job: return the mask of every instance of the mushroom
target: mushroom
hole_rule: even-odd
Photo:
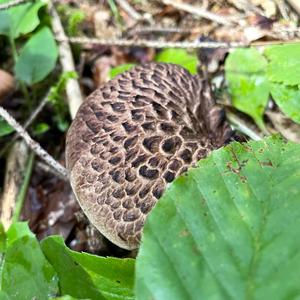
[[[131,250],[138,247],[146,217],[162,195],[167,185],[215,148],[222,146],[231,137],[231,130],[224,118],[224,113],[212,100],[208,85],[197,76],[193,76],[179,65],[156,63],[148,63],[134,68],[114,78],[91,94],[81,106],[67,134],[66,147],[66,162],[73,190],[83,210],[91,222],[100,232],[119,247]]]

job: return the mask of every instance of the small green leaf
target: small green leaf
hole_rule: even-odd
[[[22,223],[14,224],[8,232],[8,243],[7,247],[1,272],[1,291],[5,292],[10,297],[9,299],[23,300],[32,299],[47,299],[50,297],[54,297],[58,292],[58,284],[56,274],[52,266],[48,262],[42,252],[39,244],[33,234],[28,232],[28,227]]]
[[[269,80],[275,82],[279,83],[283,83],[287,85],[300,85],[300,71],[299,73],[300,65],[300,43],[297,44],[292,44],[271,46],[265,49],[265,54],[269,61],[267,68],[267,75]]]
[[[79,24],[83,22],[85,20],[86,16],[85,12],[79,9],[74,9],[71,13],[71,14],[68,21],[68,27],[67,31],[69,36],[73,36],[78,35],[78,28]]]
[[[299,286],[300,270],[300,241],[299,237],[300,219],[300,144],[286,143],[275,136],[259,142],[233,143],[226,147],[212,152],[208,158],[201,160],[196,168],[192,168],[184,175],[176,179],[169,187],[149,216],[145,225],[142,242],[136,263],[136,299],[176,300],[187,299],[250,299],[254,300],[267,299],[298,299],[300,294]]]
[[[55,104],[58,102],[62,103],[61,98],[61,97],[65,89],[67,83],[69,79],[77,79],[78,77],[77,73],[73,71],[68,71],[61,74],[58,81],[55,85],[51,87],[49,97],[49,101]]]
[[[34,128],[33,131],[34,135],[40,135],[48,131],[50,127],[49,126],[47,123],[41,122],[42,123],[38,123]]]
[[[22,49],[15,68],[16,75],[18,79],[27,83],[28,84],[33,84],[38,82],[42,80],[54,69],[56,62],[58,54],[57,47],[52,33],[48,27],[44,27],[32,36]]]
[[[286,86],[282,84],[272,83],[271,86],[271,94],[274,100],[281,110],[290,118],[295,122],[300,123],[300,91],[298,87],[292,86]]]
[[[111,69],[110,72],[110,79],[111,79],[120,74],[130,69],[136,65],[134,64],[124,64],[120,65]]]
[[[0,116],[0,137],[11,134],[13,131],[14,133],[14,129]]]
[[[186,50],[182,49],[177,49],[169,48],[171,49],[166,49],[162,51],[156,56],[155,61],[160,62],[177,64],[180,65],[186,69],[192,74],[196,74],[197,72],[197,66],[198,62],[197,57],[195,54],[189,54]]]
[[[231,94],[233,106],[239,110],[251,116],[255,121],[258,126],[262,129],[264,129],[264,125],[262,117],[269,97],[269,84],[265,74],[265,69],[267,65],[266,59],[254,48],[248,49],[237,49],[230,54],[226,60],[225,65],[225,75],[228,82],[230,94]]]
[[[60,280],[61,293],[69,295],[76,298],[102,299],[127,300],[134,299],[133,292],[134,268],[134,260],[128,259],[106,258],[85,253],[80,253],[72,251],[65,246],[61,237],[52,236],[47,238],[42,241],[41,246],[46,257],[52,264],[56,270]]]
[[[7,10],[0,11],[0,33],[8,36],[13,39],[15,39],[24,34],[30,33],[39,25],[40,21],[39,22],[38,12],[41,7],[45,6],[46,3],[42,1],[36,1],[32,3],[27,3],[18,5]],[[9,2],[8,0],[0,0],[1,4]]]

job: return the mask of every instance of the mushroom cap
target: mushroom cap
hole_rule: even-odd
[[[91,222],[101,233],[118,246],[127,249],[136,249],[139,244],[146,217],[161,196],[167,184],[208,154],[211,150],[224,144],[231,134],[230,128],[224,120],[224,115],[211,98],[208,86],[197,76],[193,76],[186,70],[178,65],[157,63],[151,63],[138,66],[116,77],[90,95],[81,106],[67,134],[66,147],[66,162],[73,190],[83,210]]]

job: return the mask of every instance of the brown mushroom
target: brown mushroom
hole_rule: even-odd
[[[207,85],[197,76],[193,76],[178,65],[149,63],[134,68],[118,76],[91,94],[81,106],[68,132],[66,146],[66,160],[72,187],[83,210],[92,223],[112,242],[125,249],[134,249],[138,247],[146,217],[161,196],[167,184],[214,149],[224,144],[231,135],[231,131],[224,119],[224,115],[211,98]]]

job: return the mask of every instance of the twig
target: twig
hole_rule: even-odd
[[[12,218],[15,210],[17,199],[21,189],[22,183],[26,169],[27,162],[29,155],[29,150],[27,146],[23,140],[15,143],[12,148],[7,158],[6,166],[5,171],[5,178],[2,195],[0,203],[0,219],[6,230],[12,222]]]
[[[180,3],[176,1],[172,0],[162,0],[161,2],[165,5],[170,5],[179,10],[181,10],[187,12],[196,16],[204,18],[222,25],[229,25],[233,23],[233,19],[222,16],[208,11],[202,8],[193,6],[189,4],[184,3]]]
[[[27,164],[26,162],[26,167],[24,176],[23,181],[20,187],[20,190],[18,194],[16,199],[16,203],[13,216],[12,217],[12,221],[13,223],[19,221],[19,220],[26,195],[30,180],[33,168],[34,160],[34,154],[35,153],[31,152]]]
[[[300,4],[299,0],[286,0],[292,8],[296,11],[299,16],[300,16]]]
[[[21,4],[31,2],[27,0],[13,0],[11,1],[10,1],[6,3],[0,4],[0,10],[5,10],[15,6],[17,6]]]
[[[29,117],[25,123],[23,127],[25,128],[23,129],[28,129],[26,128],[32,124],[32,123],[40,113],[48,102],[49,100],[50,92],[50,90],[42,100],[40,103],[35,109]]]
[[[161,48],[189,48],[193,49],[204,48],[242,48],[254,46],[257,47],[261,47],[271,45],[294,44],[300,42],[300,39],[296,39],[288,41],[268,41],[248,43],[236,42],[226,43],[228,42],[203,42],[199,41],[187,42],[171,42],[167,41],[147,40],[143,40],[109,39],[86,38],[84,37],[69,37],[71,38],[61,40],[60,38],[59,41],[63,41],[67,40],[72,43],[79,44],[101,45],[108,46],[133,47],[138,47]]]
[[[152,26],[150,27],[140,26],[129,30],[129,31],[131,35],[147,33],[159,32],[160,33],[186,33],[191,34],[202,33],[204,29],[200,28],[190,28],[168,27]]]
[[[138,21],[142,19],[143,17],[139,13],[135,11],[133,7],[132,8],[126,0],[116,0],[116,1],[123,10],[131,17],[135,20]]]
[[[52,168],[47,164],[45,164],[45,163],[41,161],[37,161],[35,165],[37,165],[35,166],[43,171],[43,172],[52,174],[53,175],[66,182],[69,182],[69,179],[67,177],[63,176],[62,175],[62,174],[57,172],[56,170]]]
[[[56,38],[59,42],[59,49],[60,61],[62,66],[63,72],[71,72],[69,71],[75,72],[74,62],[71,50],[69,43],[58,14],[56,10],[51,1],[49,1],[48,5],[50,14],[52,16],[51,20],[52,28],[55,34]],[[83,101],[83,100],[78,80],[74,79],[69,79],[66,85],[66,91],[71,118],[74,119],[75,116],[79,107]]]
[[[14,128],[25,141],[28,146],[43,160],[49,165],[53,168],[64,177],[68,177],[68,173],[65,167],[64,167],[59,163],[40,146],[37,142],[33,140],[27,132],[3,107],[0,107],[0,116],[6,120],[8,124]]]
[[[252,12],[259,15],[263,15],[264,17],[264,11],[261,9],[260,9],[251,3],[247,0],[229,0],[230,3],[234,5],[237,9],[242,10],[247,14],[249,14],[249,12]]]
[[[235,128],[249,137],[254,140],[261,140],[262,138],[250,128],[242,121],[236,116],[232,113],[228,111],[227,110],[226,115],[227,117],[230,122],[231,123],[232,123]]]
[[[50,92],[48,92],[46,96],[43,99],[38,106],[32,113],[27,120],[24,125],[21,126],[25,129],[26,129],[30,126],[35,119],[42,110],[49,100],[48,98],[50,94]],[[16,132],[12,137],[10,141],[1,149],[0,153],[0,157],[7,151],[19,136],[18,132],[17,134]]]
[[[284,0],[275,0],[275,2],[282,16],[285,20],[289,20],[289,17],[287,11],[287,7],[285,5]]]

